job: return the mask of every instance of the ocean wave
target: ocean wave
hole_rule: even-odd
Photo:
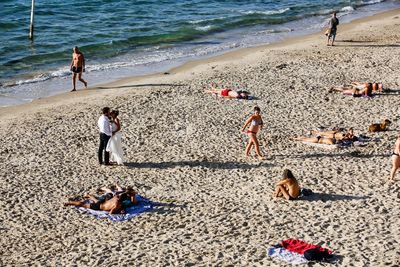
[[[289,28],[285,28],[281,29],[271,29],[260,31],[256,34],[264,34],[279,33],[285,33],[294,31],[293,29]]]
[[[206,24],[211,22],[224,20],[228,18],[224,16],[221,17],[218,17],[205,19],[193,20],[189,20],[188,23],[193,24]]]
[[[344,7],[339,11],[344,12],[351,12],[355,10],[354,7],[350,6],[345,6],[347,7]]]
[[[262,11],[257,10],[245,11],[240,12],[243,14],[249,15],[256,14],[267,15],[282,14],[290,10],[290,8],[285,8],[278,10]]]
[[[211,29],[212,27],[212,25],[207,25],[205,26],[199,26],[195,27],[196,30],[201,31],[207,31]]]
[[[367,1],[361,1],[361,4],[364,5],[370,5],[380,3],[386,1],[384,0],[371,0]]]

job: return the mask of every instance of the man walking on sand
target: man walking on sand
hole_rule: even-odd
[[[327,46],[329,46],[330,45],[330,41],[332,38],[331,45],[332,46],[334,46],[334,43],[336,35],[337,29],[337,25],[339,25],[339,20],[336,16],[336,12],[335,10],[332,14],[332,18],[330,20],[328,25],[327,42]]]
[[[85,70],[85,61],[83,53],[81,52],[77,46],[76,45],[73,49],[72,59],[70,67],[70,69],[73,73],[73,79],[72,83],[74,88],[70,91],[76,91],[76,76],[78,76],[79,81],[80,81],[85,85],[85,89],[87,87],[87,83],[86,81],[82,79],[82,74]]]
[[[100,165],[104,164],[105,165],[110,165],[109,160],[109,152],[106,151],[107,144],[109,140],[112,135],[111,127],[109,118],[110,114],[110,108],[105,106],[102,110],[103,115],[98,119],[98,124],[100,135],[100,142],[98,152],[98,160]],[[104,154],[104,162],[103,159],[103,152]]]

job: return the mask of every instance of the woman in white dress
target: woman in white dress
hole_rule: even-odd
[[[119,118],[118,119],[119,111],[117,110],[112,110],[110,114],[112,119],[111,124],[112,136],[109,140],[109,141],[107,145],[106,151],[110,152],[110,161],[115,162],[119,165],[123,165],[123,153],[121,141],[121,131],[120,133],[121,126]]]

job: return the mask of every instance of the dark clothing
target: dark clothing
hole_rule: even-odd
[[[73,71],[71,72],[77,73],[81,73],[82,71],[82,67],[77,67],[73,66],[71,70]]]
[[[101,210],[100,205],[102,204],[99,202],[95,202],[97,203],[91,203],[90,205],[90,209],[95,210]]]
[[[109,163],[109,152],[106,151],[107,144],[110,138],[110,136],[109,136],[104,133],[100,133],[100,142],[98,152],[98,159],[100,164],[106,163],[104,164],[108,165]],[[104,162],[103,159],[103,150],[104,152]]]
[[[334,17],[336,18],[331,18],[329,22],[329,27],[330,29],[335,31],[336,34],[337,26],[338,24],[339,26],[339,22],[338,18]]]

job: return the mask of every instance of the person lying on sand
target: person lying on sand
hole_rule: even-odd
[[[389,181],[394,181],[396,173],[400,166],[400,132],[394,146],[394,150],[392,154],[392,166],[391,173],[389,179]]]
[[[372,96],[372,92],[373,88],[372,87],[372,83],[364,83],[364,84],[361,89],[352,85],[345,87],[347,86],[339,87],[333,87],[328,91],[331,92],[341,92],[345,95],[352,95],[353,97]]]
[[[286,169],[285,169],[283,173],[283,179],[279,181],[276,185],[276,189],[274,195],[275,198],[283,197],[287,200],[293,200],[299,197],[300,193],[300,188],[298,182],[290,170]]]
[[[205,92],[207,93],[216,94],[222,97],[234,99],[242,99],[251,100],[252,98],[252,96],[250,96],[250,93],[244,90],[237,90],[237,91],[230,89],[227,88],[223,89],[212,88],[211,90],[206,90]]]
[[[358,141],[358,139],[354,134],[353,128],[349,128],[346,133],[340,130],[319,131],[315,130],[311,130],[310,132],[312,135],[319,136],[326,138],[330,138],[339,141],[343,140]]]
[[[91,203],[87,203],[84,201],[69,201],[64,203],[64,206],[70,206],[83,207],[88,209],[106,211],[110,213],[110,214],[114,214],[123,213],[124,211],[123,207],[122,206],[122,199],[119,195],[115,195],[110,198],[105,197],[103,198],[97,198],[92,195],[88,194],[87,193],[87,197],[93,202]]]
[[[317,131],[311,130],[311,134],[315,135],[315,137],[296,137],[292,140],[299,141],[312,143],[325,144],[331,145],[344,141],[353,141],[353,142],[358,140],[358,138],[354,135],[353,128],[349,128],[347,132],[338,131],[334,130],[328,131]]]
[[[119,195],[122,203],[122,205],[124,208],[137,204],[138,202],[136,199],[136,192],[133,188],[129,186],[125,188],[123,188],[117,184],[116,185],[109,188],[105,187],[99,189],[107,195],[113,196],[118,195]]]
[[[382,92],[384,91],[383,84],[379,82],[375,82],[373,83],[372,84],[372,92]],[[363,89],[367,83],[367,82],[362,83],[360,82],[352,82],[351,85],[352,86],[355,88],[359,89]]]

